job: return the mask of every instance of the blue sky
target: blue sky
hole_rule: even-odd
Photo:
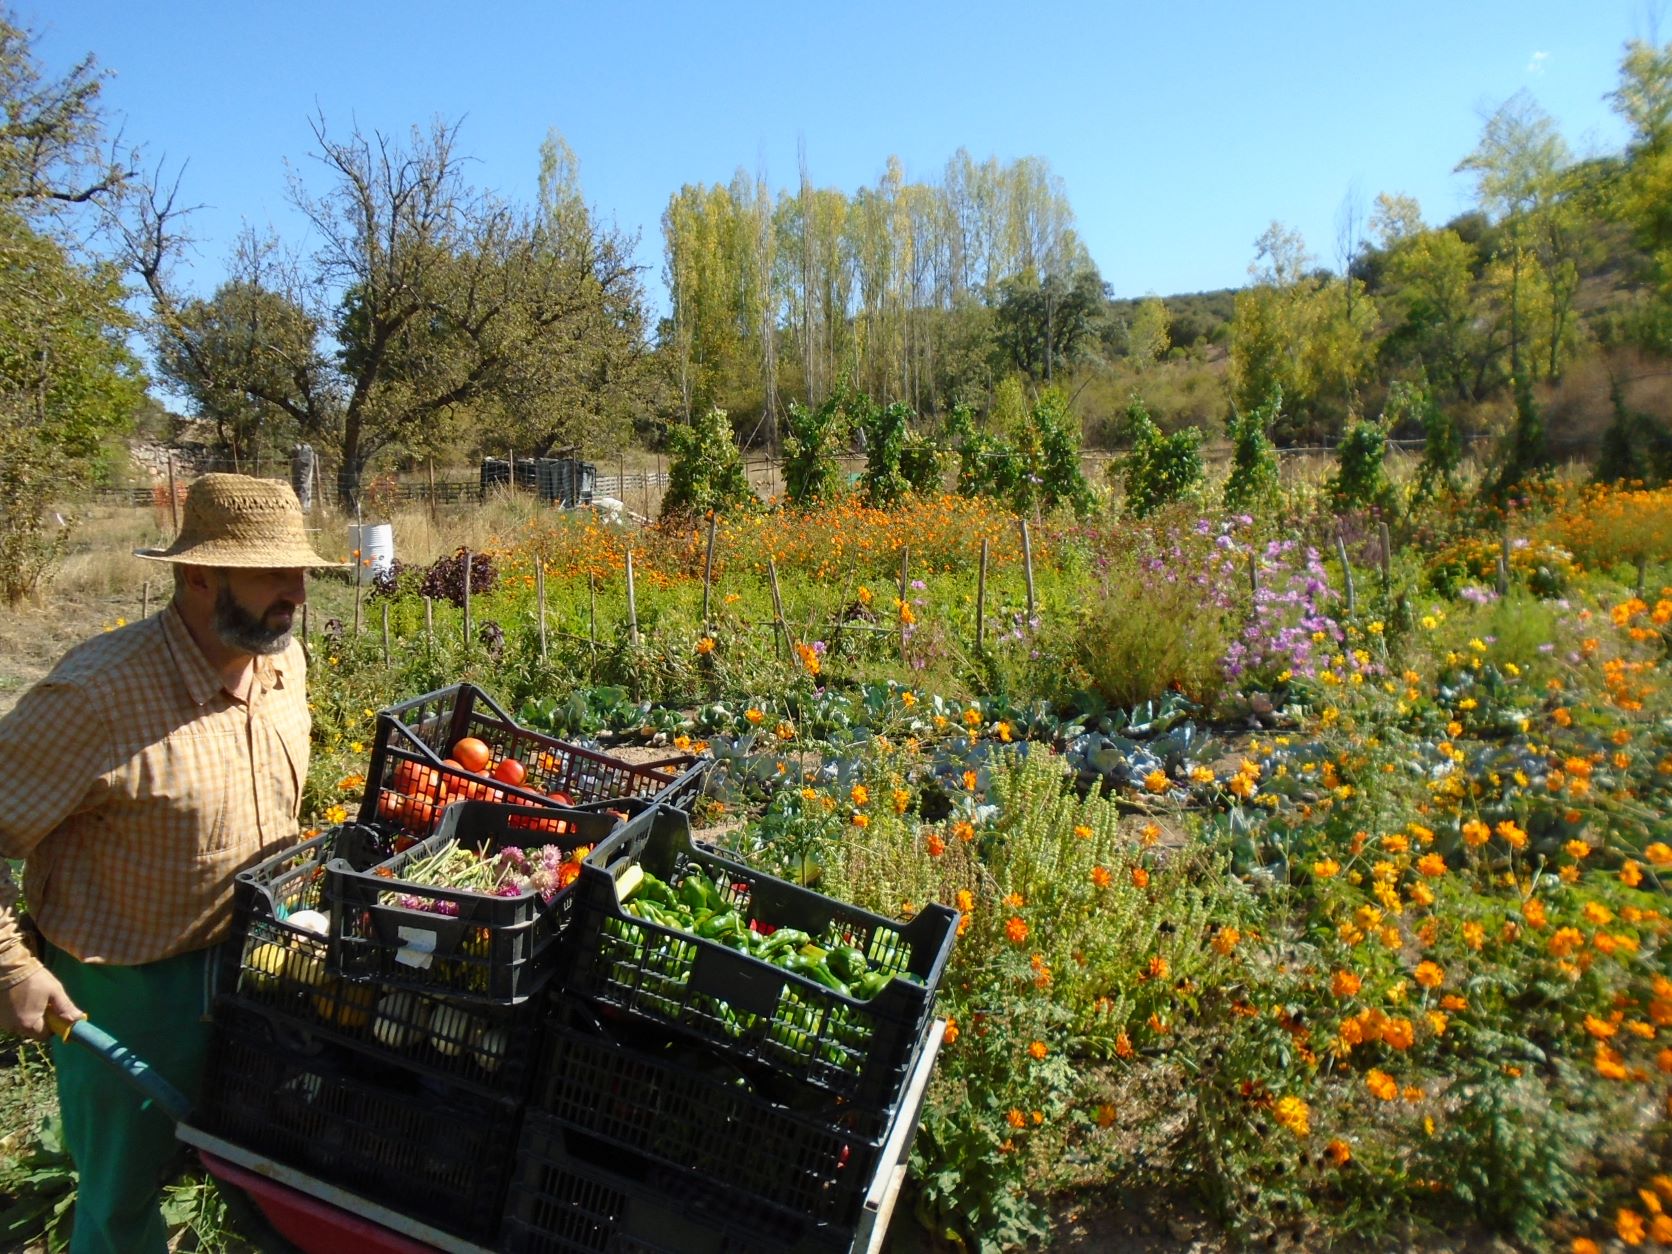
[[[1442,221],[1471,206],[1471,182],[1451,170],[1475,145],[1484,115],[1518,90],[1529,90],[1578,153],[1618,150],[1623,132],[1607,106],[1625,40],[1672,36],[1655,22],[1664,5],[1637,0],[1407,0],[1392,6],[1337,0],[1249,3],[987,3],[592,4],[149,0],[16,0],[49,68],[60,71],[89,50],[115,75],[105,97],[133,143],[186,168],[181,200],[204,205],[191,224],[198,243],[186,281],[206,293],[221,276],[232,239],[246,221],[305,245],[304,225],[286,202],[286,163],[319,186],[307,119],[318,109],[337,134],[353,125],[399,132],[437,116],[463,119],[461,146],[476,158],[473,180],[518,201],[533,198],[539,141],[556,126],[578,155],[586,199],[624,228],[640,231],[648,292],[662,304],[660,212],[681,183],[727,182],[738,167],[764,172],[775,189],[793,186],[802,142],[815,183],[851,191],[878,178],[890,153],[899,155],[910,179],[933,181],[960,145],[978,159],[1040,155],[1063,180],[1092,258],[1119,297],[1241,285],[1258,236],[1273,219],[1300,230],[1321,262],[1334,262],[1336,211],[1353,187],[1367,205],[1382,190],[1417,196],[1429,221]]]

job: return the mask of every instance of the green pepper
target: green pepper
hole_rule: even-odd
[[[867,973],[860,978],[852,994],[857,1000],[868,1000],[878,995],[894,976],[886,970],[874,970]]]
[[[868,964],[862,951],[852,945],[843,945],[830,950],[826,960],[832,973],[850,984],[861,979],[868,973]]]
[[[664,906],[674,905],[675,897],[665,882],[647,872],[643,876],[640,887],[636,895],[636,899],[648,899]]]
[[[799,950],[801,946],[808,944],[812,938],[805,932],[788,927],[780,928],[771,935],[761,949],[760,956],[770,961],[777,961],[777,955],[787,950],[792,951]]]
[[[705,939],[716,939],[724,935],[738,934],[747,930],[740,915],[734,910],[726,909],[710,916],[696,927],[696,934]]]
[[[693,870],[686,875],[679,885],[679,899],[694,911],[705,908],[717,912],[727,908],[716,887],[708,877],[699,871]]]

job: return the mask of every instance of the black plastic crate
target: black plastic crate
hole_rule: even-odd
[[[674,1170],[614,1149],[542,1112],[527,1112],[517,1148],[515,1173],[506,1201],[500,1248],[518,1254],[847,1254],[852,1236],[804,1218],[753,1205],[734,1191],[718,1188],[688,1172]]]
[[[464,682],[390,707],[379,713],[366,790],[358,816],[361,823],[379,822],[407,835],[421,837],[434,831],[446,806],[461,800],[512,800],[541,805],[581,803],[627,797],[643,797],[688,807],[701,789],[705,764],[684,753],[646,764],[631,764],[602,753],[522,728],[480,688]],[[447,763],[459,739],[473,736],[488,745],[491,759],[483,775]],[[510,760],[520,763],[525,775],[519,785],[492,776],[499,763]]]
[[[609,812],[465,802],[448,808],[437,833],[367,872],[335,859],[326,865],[326,897],[331,906],[327,971],[332,975],[473,1001],[512,1004],[528,999],[552,972],[556,957],[555,944],[573,913],[574,883],[561,887],[549,901],[534,890],[503,896],[405,882],[400,873],[417,859],[435,854],[452,841],[489,852],[550,845],[571,851],[588,845],[601,853],[650,825],[656,812],[654,805],[627,820]]]
[[[207,1132],[412,1217],[471,1240],[492,1242],[496,1236],[516,1144],[519,1107],[510,1100],[485,1098],[391,1066],[386,1060],[292,1036],[272,1021],[221,1002],[215,1009],[215,1032],[202,1097],[192,1122]]]
[[[542,1044],[542,1062],[530,1105],[591,1136],[673,1168],[684,1168],[721,1187],[835,1228],[853,1230],[899,1103],[879,1112],[857,1107],[772,1070],[729,1065],[707,1048],[661,1029],[636,1024],[603,1022],[556,998]]]
[[[957,911],[934,903],[903,925],[757,871],[692,844],[688,817],[677,811],[658,811],[655,822],[590,855],[582,869],[565,986],[573,996],[652,1022],[675,1025],[725,1053],[776,1067],[875,1112],[896,1101],[932,1017],[934,998],[956,935]],[[873,964],[910,977],[892,979],[869,1001],[850,998],[808,978],[696,935],[649,922],[621,909],[616,882],[636,863],[671,885],[693,868],[716,880],[722,897],[757,932],[789,926],[810,934],[822,949],[851,944]]]

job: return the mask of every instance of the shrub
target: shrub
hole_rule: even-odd
[[[746,471],[725,410],[712,407],[688,426],[676,425],[667,430],[671,459],[668,487],[661,506],[663,515],[694,514],[700,516],[715,512],[750,510],[759,506],[759,500],[748,481]]]
[[[1338,513],[1357,508],[1391,510],[1394,490],[1385,470],[1388,426],[1385,413],[1381,420],[1367,420],[1358,416],[1350,421],[1337,450],[1337,467],[1326,486],[1333,506]]]
[[[1159,697],[1173,688],[1195,700],[1211,704],[1217,697],[1222,682],[1219,661],[1232,640],[1222,611],[1211,602],[1211,591],[1182,571],[1153,568],[1134,560],[1110,570],[1103,594],[1086,614],[1079,659],[1098,695],[1112,706],[1126,707]]]
[[[860,480],[867,505],[885,509],[899,502],[912,487],[901,471],[901,458],[906,446],[912,410],[900,401],[880,409],[862,395],[858,398],[859,410],[856,423],[866,439],[866,467]]]
[[[1233,446],[1232,468],[1224,488],[1224,505],[1227,510],[1235,513],[1250,512],[1268,507],[1279,495],[1279,478],[1276,450],[1268,434],[1282,413],[1282,389],[1275,386],[1267,401],[1244,415],[1233,410],[1226,425]]]
[[[843,475],[835,456],[846,442],[850,426],[846,406],[847,394],[845,385],[840,387],[815,410],[809,410],[794,400],[790,403],[785,423],[787,434],[784,444],[784,478],[786,494],[791,503],[803,508],[819,504],[840,494],[843,488]]]
[[[1134,396],[1127,409],[1126,416],[1132,447],[1127,454],[1111,463],[1110,474],[1119,476],[1124,487],[1126,511],[1134,517],[1145,518],[1162,506],[1193,497],[1200,491],[1204,478],[1204,469],[1200,451],[1202,432],[1193,425],[1165,436],[1156,425],[1141,400]]]

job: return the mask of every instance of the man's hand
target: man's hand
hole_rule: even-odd
[[[34,1040],[47,1040],[52,1034],[44,1022],[49,1009],[63,1019],[72,1021],[85,1017],[70,998],[59,980],[42,966],[23,980],[0,993],[0,1031],[17,1033]]]

